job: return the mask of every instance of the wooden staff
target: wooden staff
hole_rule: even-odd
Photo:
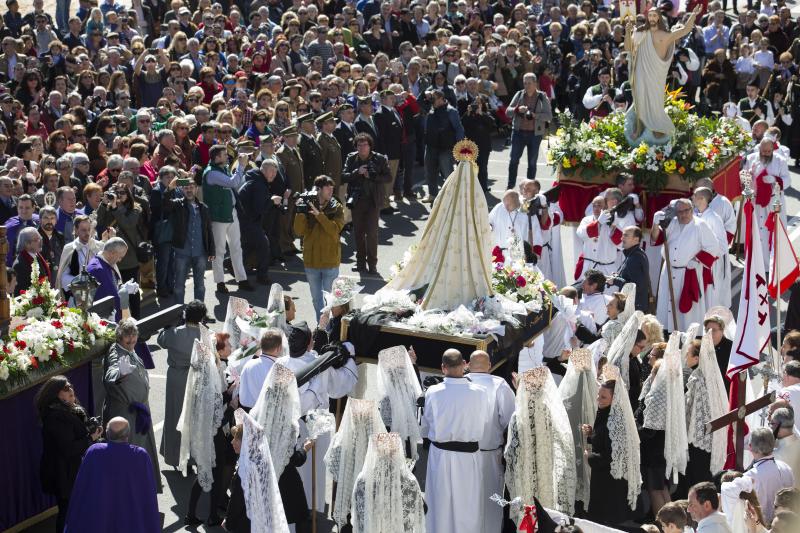
[[[676,304],[675,306],[674,291],[670,259],[668,242],[666,229],[661,229],[664,234],[663,248],[665,253],[665,260],[668,277],[669,295],[671,306],[673,327],[673,331],[678,331],[677,319]]]
[[[316,482],[316,440],[313,440],[311,447],[311,458],[312,462],[311,466],[312,482],[312,503],[311,507],[312,511],[311,516],[311,527],[312,533],[316,533],[317,529],[317,522],[316,495],[317,491]]]

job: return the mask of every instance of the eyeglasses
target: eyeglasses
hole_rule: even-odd
[[[115,168],[113,169],[109,168],[108,171],[110,173],[121,173],[122,169],[120,168]]]
[[[149,119],[139,118],[141,119],[137,119],[137,122],[144,123],[149,123],[152,121]]]

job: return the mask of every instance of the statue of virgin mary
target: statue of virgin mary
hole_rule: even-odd
[[[477,146],[471,141],[465,140],[456,144],[453,151],[458,166],[445,182],[433,205],[430,216],[414,255],[401,271],[387,284],[387,288],[398,290],[424,291],[421,308],[452,310],[477,298],[491,295],[491,249],[492,237],[488,219],[488,209],[484,194],[478,182],[475,161],[478,154]]]

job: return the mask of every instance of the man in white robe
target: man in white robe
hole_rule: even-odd
[[[559,225],[562,217],[554,212],[554,208],[545,195],[540,193],[541,187],[538,181],[526,179],[518,186],[523,203],[527,202],[529,207],[526,213],[526,230],[525,241],[531,245],[533,251],[538,257],[537,265],[545,278],[554,282],[558,287],[562,287],[565,283],[563,279],[563,260],[560,256],[560,238],[559,242],[559,255],[557,259],[558,266],[553,269],[555,261],[554,250],[552,243],[554,233],[560,233]],[[538,213],[538,216],[528,215],[527,213]],[[559,214],[560,210],[556,205],[555,208]],[[561,271],[560,278],[557,272]],[[535,235],[538,230],[539,235]]]
[[[693,207],[690,200],[685,198],[675,201],[676,214],[664,232],[659,224],[666,214],[662,211],[655,213],[651,233],[651,243],[663,246],[666,233],[670,269],[666,266],[667,250],[662,250],[665,261],[661,271],[658,288],[657,317],[667,331],[685,331],[691,323],[702,323],[707,308],[703,286],[702,271],[703,267],[710,268],[721,254],[720,245],[709,226],[703,221],[693,216]],[[673,317],[673,299],[677,317]],[[668,278],[671,274],[672,295]]]
[[[582,280],[585,272],[594,269],[608,275],[614,272],[617,260],[617,256],[622,240],[622,229],[612,223],[612,216],[608,211],[604,211],[605,207],[605,198],[599,195],[592,201],[593,209],[592,215],[583,218],[578,227],[576,234],[578,240],[581,244],[581,253],[577,260],[574,274],[576,281]]]
[[[603,294],[603,291],[606,286],[606,279],[602,272],[595,270],[589,270],[586,274],[586,276],[582,283],[582,295],[577,307],[578,321],[583,325],[593,334],[597,334],[608,319],[607,305],[611,301],[612,297]],[[552,354],[544,354],[549,356]]]
[[[749,155],[745,163],[745,168],[751,173],[753,186],[755,193],[755,213],[758,218],[758,224],[761,234],[763,257],[766,271],[769,271],[770,253],[770,239],[774,226],[769,215],[774,211],[773,203],[778,199],[782,206],[780,217],[785,226],[787,222],[786,205],[783,191],[791,186],[787,160],[775,151],[775,140],[765,135],[759,144],[757,152]],[[776,183],[779,188],[779,192],[774,191]]]
[[[702,178],[695,183],[695,188],[705,187],[712,191],[713,197],[710,204],[710,208],[719,216],[723,223],[726,234],[728,245],[732,243],[736,233],[737,216],[733,205],[729,199],[725,196],[716,192],[713,181],[709,178]]]
[[[329,368],[316,376],[309,382],[300,387],[301,416],[315,409],[329,409],[329,398],[342,398],[352,390],[357,381],[358,374],[354,360],[350,358],[341,368]],[[313,337],[308,327],[304,322],[289,326],[289,357],[283,357],[278,360],[296,374],[320,357],[313,349]],[[323,510],[325,503],[325,474],[324,457],[330,443],[330,436],[325,434],[316,440],[316,509]],[[299,470],[309,504],[312,502],[312,460],[307,460]],[[300,421],[300,437],[303,441],[308,435],[305,423]]]
[[[482,513],[484,506],[481,500],[483,493],[483,484],[479,446],[489,419],[488,393],[486,389],[464,377],[465,362],[460,352],[450,348],[443,354],[441,367],[445,377],[443,382],[429,388],[426,393],[424,412],[422,419],[422,436],[431,441],[427,465],[425,495],[428,506],[426,521],[426,533],[483,533]]]
[[[502,494],[504,489],[504,477],[503,454],[504,434],[515,408],[515,394],[504,379],[490,374],[491,362],[488,354],[480,349],[471,354],[469,365],[470,372],[469,377],[472,382],[485,387],[488,392],[488,401],[489,419],[479,443],[480,448],[479,455],[482,464],[483,482],[481,486],[483,510],[481,514],[483,521],[482,532],[487,533],[497,533],[501,532],[503,509],[489,499],[494,494]]]
[[[708,309],[717,306],[722,306],[727,309],[731,307],[732,296],[731,291],[731,267],[728,255],[728,244],[727,235],[722,220],[710,207],[710,202],[713,194],[711,190],[702,187],[694,189],[693,200],[695,208],[694,216],[707,224],[713,233],[719,244],[720,255],[707,273],[704,266],[704,280],[709,273],[714,282],[708,285],[704,283],[704,290],[706,290],[706,304]]]
[[[527,241],[528,229],[528,218],[526,214],[520,211],[521,204],[519,194],[513,190],[509,190],[504,193],[502,202],[494,206],[489,215],[489,223],[492,231],[493,241],[493,246],[497,246],[504,250],[509,248],[512,240],[516,238],[522,241]],[[541,234],[538,228],[538,221],[534,220],[536,227],[534,233],[541,241]]]

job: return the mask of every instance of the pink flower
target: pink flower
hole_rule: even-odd
[[[343,295],[343,291],[341,289],[337,289],[334,291],[334,295],[337,297],[341,297]]]

